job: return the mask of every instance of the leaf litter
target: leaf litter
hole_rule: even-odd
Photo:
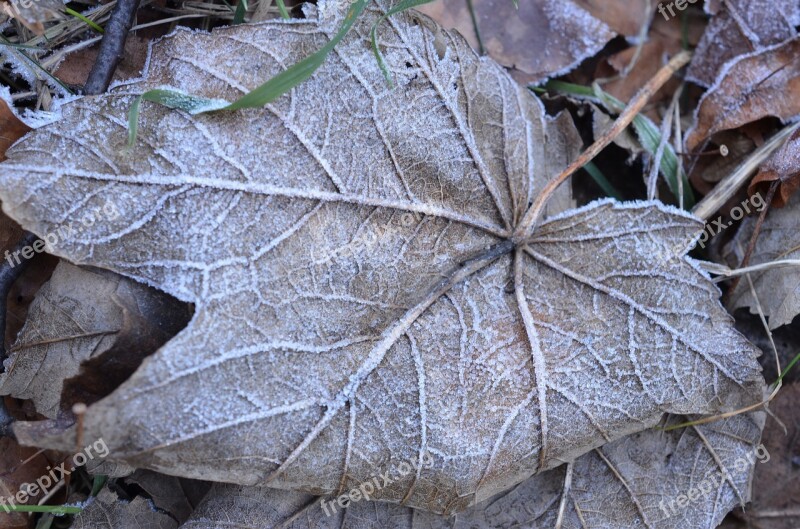
[[[458,38],[415,16],[392,17],[376,35],[398,87],[388,91],[368,43],[372,8],[311,79],[263,110],[190,116],[142,104],[142,145],[125,150],[126,111],[135,96],[158,87],[230,101],[326,43],[336,30],[339,10],[323,3],[318,11],[305,7],[307,19],[263,25],[264,39],[241,26],[245,40],[210,44],[233,30],[173,35],[156,45],[145,77],[120,84],[106,96],[67,104],[61,121],[30,134],[5,166],[39,182],[48,173],[57,178],[37,189],[38,205],[17,200],[13,213],[37,233],[109,192],[127,207],[124,222],[95,228],[61,250],[68,260],[110,269],[198,305],[195,319],[112,395],[91,407],[79,429],[82,436],[112,433],[119,469],[127,463],[169,473],[244,483],[217,486],[190,523],[202,528],[233,520],[259,527],[275,527],[258,503],[286,514],[280,524],[334,523],[308,511],[309,494],[339,494],[412,455],[434,454],[436,464],[372,498],[404,504],[354,502],[335,522],[356,527],[436,527],[446,520],[408,506],[439,512],[462,512],[454,520],[466,527],[500,527],[514,517],[526,527],[624,527],[639,523],[652,527],[715,527],[729,509],[748,500],[754,460],[732,471],[733,462],[757,445],[763,417],[752,414],[670,433],[649,429],[751,405],[763,397],[755,349],[735,333],[708,279],[685,254],[702,225],[675,210],[644,202],[623,207],[607,201],[557,215],[575,205],[564,188],[522,248],[509,236],[546,182],[575,157],[580,140],[565,111],[555,120],[486,59],[477,59]],[[664,337],[701,335],[711,349],[728,349],[717,337],[735,345],[714,358],[734,363],[739,374],[725,390],[726,364],[708,374],[692,372],[663,378],[654,359],[681,351],[639,320],[606,309],[631,302],[614,297],[616,291],[665,318],[699,330],[667,331]],[[624,47],[626,59],[651,28],[631,10],[580,2],[580,8],[630,40],[572,52],[574,63],[542,72],[540,81],[571,69],[565,80],[589,85],[594,60]],[[720,127],[762,141],[742,124],[767,116],[790,117],[777,90],[751,95],[743,115]],[[76,438],[62,423],[17,423],[20,439],[68,450]],[[437,285],[447,290],[423,309],[378,362],[370,364],[370,351],[426,292],[435,298]],[[651,496],[673,500],[707,478],[720,469],[731,478],[687,506],[666,513]],[[5,209],[14,193],[25,194],[31,183],[12,175],[2,189]],[[212,376],[214,358],[235,363],[229,352],[244,354],[235,369]],[[221,427],[229,432],[204,443],[181,436]],[[632,75],[618,62],[628,94],[647,77]],[[152,399],[155,417],[144,417],[131,403]],[[748,40],[775,21],[757,22],[750,12]],[[249,488],[254,474],[285,490]],[[543,360],[531,355],[532,331],[538,331]],[[741,6],[708,2],[707,12],[723,13]],[[547,442],[546,432],[571,436],[561,447]],[[632,258],[648,254],[668,256],[666,265]],[[657,128],[665,102],[646,110]],[[704,457],[704,467],[680,470],[691,458]],[[446,402],[450,388],[460,388],[461,403]],[[256,417],[271,406],[280,413],[261,422]],[[713,52],[701,42],[694,64]],[[618,496],[598,503],[598,491],[614,491]],[[451,113],[449,124],[434,109],[438,103]],[[668,286],[678,280],[680,296],[671,299]],[[769,69],[767,52],[752,64]],[[603,314],[606,331],[587,316]],[[359,362],[381,376],[360,375]],[[689,415],[661,421],[664,411]],[[456,174],[472,183],[457,190]],[[719,164],[710,158],[702,165],[713,172]],[[601,407],[611,401],[624,417]],[[240,52],[242,41],[262,49]],[[581,416],[593,431],[580,432]],[[565,108],[545,98],[549,110]],[[687,170],[695,161],[680,153]],[[67,137],[83,143],[67,149]],[[125,501],[106,495],[109,506]],[[251,371],[269,374],[254,382]],[[552,51],[568,50],[553,40]],[[320,354],[335,359],[320,365]]]

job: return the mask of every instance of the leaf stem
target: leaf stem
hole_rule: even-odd
[[[688,63],[691,58],[691,53],[683,51],[676,55],[663,67],[656,74],[636,95],[610,128],[554,179],[549,182],[535,202],[530,208],[515,231],[514,240],[520,242],[530,237],[535,225],[541,214],[546,203],[560,185],[564,182],[575,172],[589,162],[606,147],[628,126],[644,107],[653,95],[681,68]]]

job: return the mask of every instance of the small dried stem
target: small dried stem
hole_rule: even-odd
[[[514,240],[520,242],[528,238],[531,234],[539,217],[543,210],[546,203],[559,186],[568,179],[571,175],[590,161],[614,140],[619,134],[623,132],[644,107],[654,94],[681,68],[688,63],[691,58],[691,54],[685,51],[676,55],[663,67],[657,73],[636,95],[611,127],[574,161],[555,178],[551,180],[528,211],[515,231]]]

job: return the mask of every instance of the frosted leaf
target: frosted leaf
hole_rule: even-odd
[[[181,30],[154,45],[145,78],[66,106],[62,122],[33,132],[13,148],[0,168],[0,192],[5,210],[30,230],[40,234],[104,200],[113,200],[123,214],[56,248],[68,260],[107,268],[157,287],[196,306],[195,318],[112,395],[88,408],[84,438],[103,437],[117,460],[179,476],[328,494],[429,455],[433,463],[381,490],[377,498],[439,513],[459,511],[608,442],[655,425],[666,412],[708,414],[752,404],[763,397],[756,349],[736,332],[718,300],[719,291],[684,253],[704,226],[698,219],[656,203],[601,202],[549,218],[526,240],[515,242],[510,236],[545,183],[574,153],[574,131],[547,119],[539,102],[489,59],[478,57],[459,36],[444,31],[417,15],[401,15],[382,25],[379,39],[397,83],[393,90],[386,85],[369,46],[373,10],[311,79],[265,109],[192,116],[147,103],[142,107],[139,142],[128,151],[125,115],[134,98],[151,87],[168,86],[205,97],[231,100],[328,41],[342,13],[322,2],[319,19],[234,26],[206,33]],[[22,423],[14,430],[26,443],[73,448],[75,436],[46,424]]]
[[[795,0],[728,0],[723,3],[718,0],[706,1],[706,10],[714,15],[711,19],[696,50],[687,75],[688,79],[707,87],[713,85],[724,64],[737,57],[780,43],[797,35],[794,27],[800,24],[800,4]]]
[[[631,19],[620,20],[618,8],[622,7],[634,19],[643,18],[643,5],[631,9],[630,2],[603,3],[569,0],[528,0],[518,3],[488,0],[474,0],[473,4],[482,41],[489,56],[504,66],[514,69],[515,76],[527,82],[540,82],[550,77],[566,73],[574,69],[584,60],[598,53],[616,34],[612,27],[618,23],[630,28]],[[467,3],[463,0],[445,0],[421,6],[419,10],[431,16],[446,28],[455,28],[466,37],[474,49],[478,49],[478,41]]]
[[[695,122],[685,141],[688,150],[693,151],[705,140],[720,131],[733,129],[769,116],[789,120],[800,115],[800,61],[796,60],[800,52],[800,36],[782,43],[748,54],[742,55],[727,63],[720,72],[715,83],[702,98],[695,113]]]
[[[798,227],[800,204],[800,193],[794,193],[786,207],[770,209],[759,234],[749,265],[753,266],[779,260],[800,259],[800,231]],[[750,274],[762,310],[767,317],[770,330],[791,323],[800,312],[800,268],[794,267],[776,268]],[[741,262],[754,230],[757,218],[753,217],[745,219],[734,239],[725,247],[725,258],[729,265],[736,267]],[[758,314],[758,304],[753,296],[747,280],[743,278],[739,283],[736,290],[731,297],[731,308],[749,307],[752,314]]]
[[[116,493],[104,487],[98,495],[81,513],[77,514],[74,521],[71,525],[72,529],[174,529],[178,527],[178,523],[170,514],[156,508],[152,502],[142,496],[138,496],[129,502],[121,500]]]
[[[446,518],[386,503],[376,504],[363,499],[362,491],[369,492],[368,482],[345,492],[344,509],[338,505],[338,497],[321,498],[274,489],[216,484],[181,529],[208,529],[233,526],[254,529],[340,529],[509,529],[628,529],[632,527],[715,529],[729,510],[750,498],[753,470],[771,455],[763,446],[757,446],[764,419],[763,412],[749,417],[737,416],[724,422],[681,431],[664,432],[649,430],[606,445],[578,458],[575,462],[541,474],[452,518]],[[561,505],[565,512],[560,525],[556,522]]]

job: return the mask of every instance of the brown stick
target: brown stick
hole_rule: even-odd
[[[141,0],[118,0],[105,27],[99,53],[84,87],[84,94],[89,95],[96,95],[104,93],[110,84],[117,67],[123,56],[125,41],[133,23],[136,12]]]
[[[765,207],[761,210],[748,244],[746,251],[738,268],[744,268],[748,266],[764,221],[771,204],[781,181],[775,179],[770,186],[765,201]],[[728,302],[737,288],[742,276],[738,276],[733,279],[729,288],[724,297],[724,305]]]
[[[628,126],[644,107],[652,96],[682,67],[688,63],[691,58],[691,54],[685,51],[676,55],[663,67],[657,73],[636,95],[611,127],[572,163],[555,178],[551,180],[528,211],[515,231],[513,239],[517,242],[523,241],[529,237],[547,201],[561,184],[568,179],[571,175],[590,161],[614,140]]]

